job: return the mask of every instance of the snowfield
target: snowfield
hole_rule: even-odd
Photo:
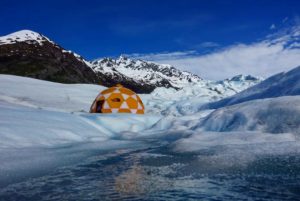
[[[300,134],[300,96],[286,96],[282,97],[265,99],[260,99],[246,102],[219,109],[210,114],[207,118],[198,125],[198,128],[203,128],[203,130],[208,131],[228,132],[233,131],[259,131],[269,133],[291,133]]]
[[[0,182],[0,186],[14,179],[21,179],[25,175],[29,176],[43,170],[50,170],[57,165],[66,164],[70,163],[76,159],[77,161],[90,154],[91,150],[98,150],[119,148],[126,144],[126,146],[136,146],[134,141],[130,142],[122,140],[122,132],[127,132],[136,133],[149,128],[162,118],[160,114],[154,115],[149,114],[143,115],[139,115],[123,114],[119,115],[113,114],[88,114],[89,108],[94,99],[105,87],[93,85],[77,84],[62,84],[15,76],[7,75],[0,75],[0,162]]]
[[[158,88],[151,94],[143,94],[141,97],[146,107],[146,115],[138,115],[124,114],[120,115],[106,114],[89,114],[88,112],[91,104],[99,92],[105,89],[105,87],[95,85],[81,84],[62,84],[9,75],[0,75],[0,128],[0,148],[43,147],[55,147],[63,144],[96,141],[103,141],[122,136],[121,132],[130,132],[135,133],[152,128],[152,130],[164,130],[171,127],[193,119],[197,121],[198,117],[207,115],[210,111],[198,111],[200,106],[205,103],[220,99],[233,94],[233,90],[227,90],[226,83],[215,84],[215,83],[204,82],[200,85],[193,85],[178,91],[174,89]],[[245,84],[239,84],[237,81],[235,90],[240,90],[246,87]],[[182,116],[178,123],[175,116]],[[218,88],[218,90],[212,90],[212,88]],[[171,116],[166,117],[162,120],[163,116]],[[229,84],[233,85],[233,81]]]
[[[0,144],[0,148],[13,148],[36,147],[54,147],[65,144],[72,143],[87,142],[102,141],[107,140],[116,136],[121,132],[125,131],[138,132],[143,130],[149,128],[160,119],[160,116],[147,115],[139,116],[127,114],[115,115],[117,114],[110,114],[101,116],[97,116],[89,114],[76,114],[38,109],[26,107],[8,103],[0,102],[0,108],[1,112],[0,116],[1,122],[0,120],[1,129],[0,133],[1,139]]]
[[[140,95],[146,107],[146,115],[124,114],[88,114],[89,108],[97,94],[106,87],[84,84],[62,84],[28,78],[9,75],[0,75],[0,187],[35,175],[42,175],[56,167],[75,163],[88,156],[110,150],[117,150],[130,147],[138,147],[151,141],[167,142],[174,152],[195,152],[214,149],[214,159],[219,162],[234,163],[240,157],[244,157],[245,163],[252,160],[255,156],[268,153],[272,154],[299,153],[300,115],[300,96],[296,95],[264,99],[259,99],[217,109],[204,109],[203,105],[229,97],[234,98],[248,91],[258,90],[257,85],[236,95],[236,93],[253,85],[253,82],[248,82],[246,78],[241,76],[230,80],[219,82],[202,82],[197,85],[191,85],[178,91],[172,89],[158,88],[150,94],[144,94]],[[285,86],[297,92],[299,85],[292,86]]]
[[[1,128],[0,135],[1,137],[0,148],[13,147],[53,146],[67,143],[71,143],[87,141],[100,141],[109,139],[123,131],[128,131],[137,132],[149,128],[161,118],[161,116],[148,114],[144,115],[118,114],[106,114],[98,115],[88,113],[90,106],[94,99],[105,87],[93,85],[75,84],[62,84],[15,76],[5,75],[0,75],[0,83],[1,87],[0,94],[0,124]]]
[[[231,96],[248,88],[262,81],[262,78],[257,78],[250,76],[246,76],[240,75],[234,77],[230,79],[226,79],[221,81],[216,81],[202,80],[197,84],[193,84],[187,85],[180,90],[176,90],[171,88],[157,88],[149,95],[141,95],[147,107],[148,113],[160,113],[166,116],[166,115],[177,116],[194,115],[198,112],[200,116],[203,112],[201,108],[205,104],[212,102],[220,100],[227,97]]]

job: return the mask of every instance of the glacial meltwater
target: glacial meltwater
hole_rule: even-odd
[[[245,159],[241,154],[239,158],[224,157],[215,153],[224,152],[222,147],[218,146],[204,151],[180,153],[174,151],[173,147],[169,143],[161,144],[151,142],[147,145],[137,148],[121,148],[116,150],[90,156],[75,164],[57,168],[41,176],[28,178],[23,181],[3,186],[0,191],[0,200],[6,201],[63,200],[136,200],[294,200],[300,200],[300,156],[295,154],[281,155],[262,155],[257,157]]]

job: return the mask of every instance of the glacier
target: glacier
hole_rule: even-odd
[[[300,66],[299,66],[287,72],[282,72],[272,76],[260,83],[253,87],[251,87],[235,95],[223,99],[218,101],[209,103],[203,106],[203,108],[211,108],[215,109],[221,107],[232,105],[243,102],[258,99],[270,98],[274,97],[287,96],[300,95]]]
[[[286,93],[286,90],[297,92],[299,87],[297,81],[299,68],[295,68],[293,73],[282,73],[280,78],[276,77],[277,81],[271,84],[270,78],[254,86],[251,77],[239,76],[218,82],[202,81],[196,85],[192,84],[179,90],[171,88],[157,88],[150,94],[139,94],[145,104],[146,110],[146,115],[124,114],[92,114],[88,113],[90,106],[97,94],[106,87],[89,84],[63,84],[10,75],[0,75],[0,187],[4,188],[4,194],[8,195],[5,187],[13,184],[24,186],[23,181],[31,182],[38,184],[40,179],[59,168],[66,167],[71,167],[86,160],[98,160],[98,158],[111,156],[115,151],[118,156],[130,150],[151,150],[155,147],[163,147],[163,151],[158,153],[136,152],[136,159],[132,159],[134,165],[128,171],[124,170],[124,175],[143,174],[141,178],[147,178],[145,171],[135,163],[141,158],[145,160],[158,160],[157,163],[169,163],[165,166],[150,171],[160,172],[153,178],[146,181],[162,186],[154,180],[158,180],[169,186],[170,181],[164,176],[181,168],[194,168],[196,173],[201,175],[213,172],[221,174],[227,171],[243,171],[262,160],[269,160],[264,157],[275,157],[298,156],[300,148],[299,138],[300,118],[300,96],[295,93]],[[274,96],[266,95],[262,98],[250,99],[214,108],[207,105],[233,99],[237,99],[253,91],[258,91],[264,94],[281,83],[277,80],[289,80],[291,76],[295,82],[287,81],[292,85],[283,85],[288,89],[281,89],[284,93]],[[198,185],[188,174],[178,179],[188,183],[175,182],[171,185],[180,186]],[[188,165],[184,161],[193,156],[193,163]],[[172,159],[159,160],[170,153]],[[145,188],[151,184],[143,183]],[[119,182],[124,182],[121,176]],[[175,163],[169,164],[173,159]],[[38,178],[32,180],[28,178]]]

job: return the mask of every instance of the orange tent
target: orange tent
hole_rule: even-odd
[[[144,114],[144,106],[140,98],[136,93],[131,90],[126,88],[119,84],[115,86],[107,89],[103,91],[97,96],[92,105],[90,109],[90,113],[125,113]]]

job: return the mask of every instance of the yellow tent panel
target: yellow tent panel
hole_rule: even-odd
[[[97,96],[92,105],[90,109],[90,113],[127,113],[144,114],[144,106],[141,99],[140,98],[136,93],[131,90],[126,88],[119,84],[115,86],[107,89],[103,91]]]

